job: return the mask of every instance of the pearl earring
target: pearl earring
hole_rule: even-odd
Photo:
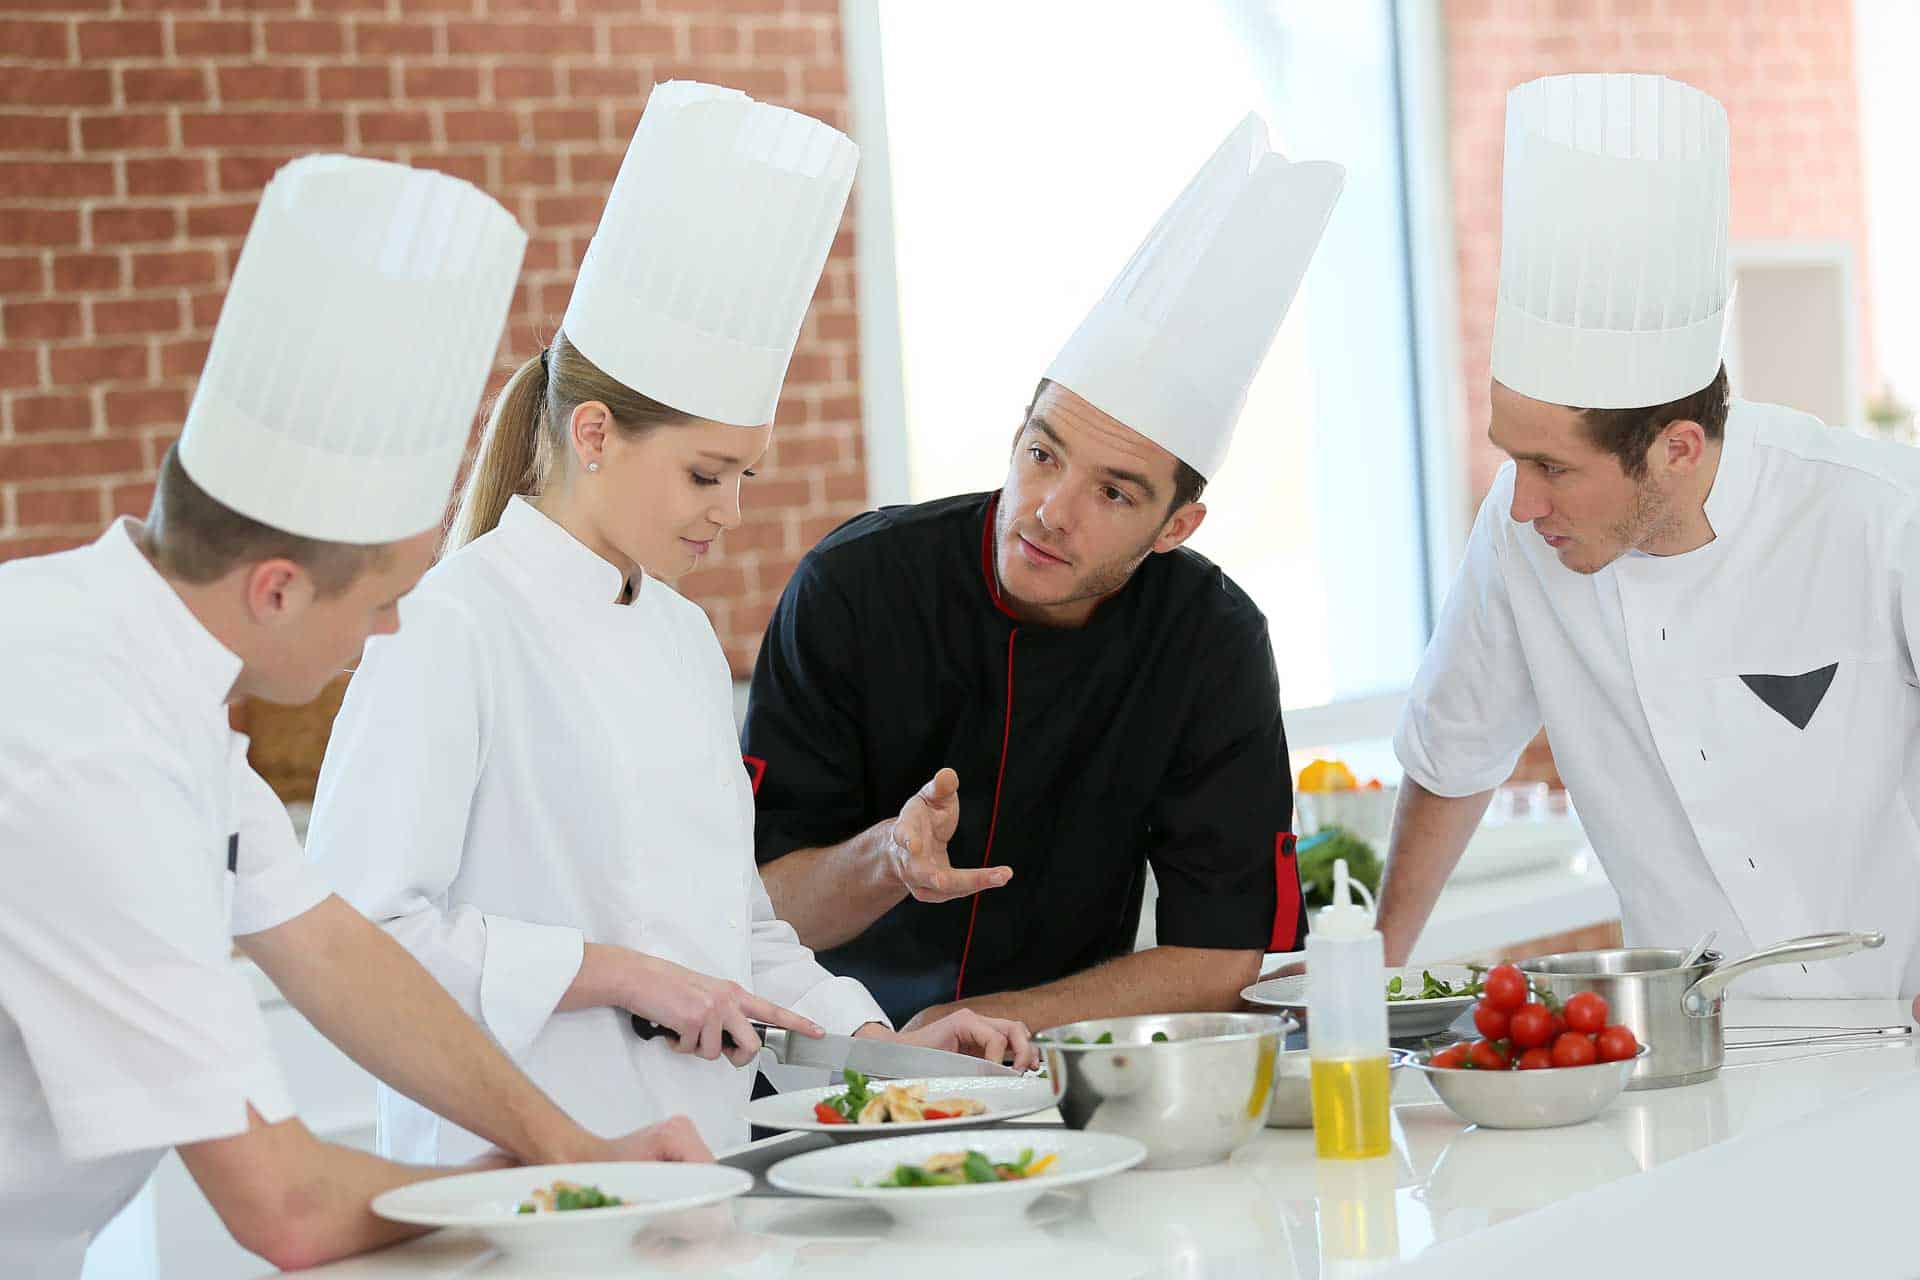
[[[587,469],[589,473],[596,473],[599,471],[600,467],[598,462],[588,462]]]

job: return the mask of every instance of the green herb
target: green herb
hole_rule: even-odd
[[[1109,1030],[1095,1040],[1093,1044],[1100,1045],[1110,1045],[1114,1043],[1113,1033]]]
[[[873,1098],[867,1077],[853,1068],[844,1068],[842,1075],[847,1088],[846,1092],[827,1098],[826,1103],[848,1121],[857,1121],[859,1114]]]
[[[1347,862],[1350,878],[1365,885],[1369,891],[1377,894],[1382,872],[1381,860],[1369,844],[1341,828],[1326,827],[1296,843],[1296,869],[1306,907],[1312,909],[1330,905],[1335,861],[1343,859]]]
[[[553,1194],[553,1211],[571,1211],[621,1206],[624,1202],[620,1198],[608,1195],[595,1186],[581,1187],[558,1185]],[[515,1212],[522,1215],[538,1213],[538,1205],[533,1201],[522,1201]]]
[[[995,1162],[978,1150],[968,1150],[959,1167],[935,1173],[922,1165],[898,1164],[887,1176],[869,1185],[877,1187],[914,1188],[989,1183],[1027,1178],[1034,1159],[1033,1148],[1022,1149],[1017,1161]]]
[[[1387,983],[1386,998],[1388,1002],[1457,997],[1477,997],[1484,992],[1483,976],[1477,972],[1472,979],[1455,984],[1435,978],[1430,971],[1422,970],[1422,988],[1417,992],[1407,991],[1401,977],[1396,976]]]
[[[1155,1043],[1166,1043],[1170,1041],[1170,1037],[1164,1032],[1157,1031],[1152,1034],[1152,1041]]]

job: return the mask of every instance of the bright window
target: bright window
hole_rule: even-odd
[[[1020,415],[1047,364],[1167,204],[1245,111],[1259,110],[1289,158],[1337,160],[1348,168],[1347,184],[1311,271],[1251,395],[1226,464],[1205,495],[1210,514],[1194,543],[1254,596],[1270,619],[1287,708],[1323,710],[1318,725],[1368,737],[1411,680],[1428,633],[1432,586],[1409,262],[1396,27],[1388,0],[1336,5],[1117,3],[1113,0],[976,3],[961,9],[914,0],[867,0],[849,5],[849,48],[866,185],[859,225],[874,501],[915,501],[999,485]],[[1366,724],[1337,712],[1367,706]]]

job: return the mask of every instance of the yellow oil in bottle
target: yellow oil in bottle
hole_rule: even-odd
[[[1365,1159],[1385,1155],[1391,1150],[1389,1094],[1391,1087],[1388,1057],[1358,1059],[1313,1059],[1310,1080],[1317,1156],[1334,1159]]]

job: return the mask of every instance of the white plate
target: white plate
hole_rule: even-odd
[[[750,1124],[770,1129],[824,1133],[841,1141],[903,1136],[920,1132],[975,1127],[1033,1114],[1057,1105],[1053,1081],[1036,1077],[943,1077],[908,1080],[870,1081],[869,1087],[876,1093],[888,1086],[925,1085],[928,1098],[971,1097],[987,1105],[986,1114],[931,1121],[870,1125],[822,1123],[813,1115],[816,1104],[846,1092],[845,1084],[774,1094],[749,1102],[745,1114]]]
[[[1429,999],[1387,1002],[1390,1039],[1399,1039],[1435,1035],[1447,1029],[1476,999],[1472,995]],[[1242,990],[1241,996],[1252,1004],[1301,1012],[1308,1012],[1305,974],[1266,979]],[[1473,979],[1472,971],[1461,965],[1429,965],[1385,970],[1381,998],[1385,999],[1384,984],[1396,976],[1401,976],[1405,989],[1420,990],[1423,983],[1423,972],[1431,972],[1435,978],[1458,985]]]
[[[531,1166],[427,1180],[384,1192],[370,1203],[373,1212],[390,1220],[427,1227],[472,1227],[505,1252],[606,1252],[621,1249],[652,1219],[663,1214],[703,1206],[744,1194],[754,1186],[750,1173],[711,1164],[632,1162]],[[518,1205],[558,1179],[593,1186],[626,1202],[619,1206],[588,1210],[526,1214],[517,1213]]]
[[[800,1195],[860,1200],[884,1209],[909,1227],[962,1231],[1022,1216],[1031,1204],[1050,1192],[1124,1171],[1144,1160],[1148,1152],[1142,1143],[1120,1135],[1035,1127],[1032,1131],[1015,1128],[954,1134],[932,1133],[841,1145],[792,1157],[771,1168],[767,1178],[774,1187]],[[993,1161],[1011,1161],[1029,1147],[1038,1159],[1052,1153],[1059,1157],[1050,1172],[1022,1181],[911,1188],[872,1186],[901,1163],[916,1164],[944,1151],[977,1150]]]

